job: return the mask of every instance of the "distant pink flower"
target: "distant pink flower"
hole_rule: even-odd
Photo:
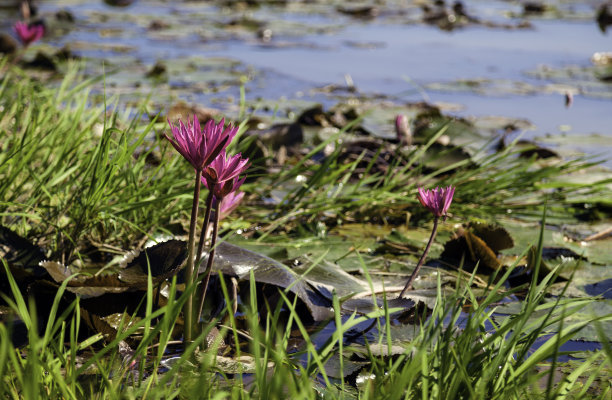
[[[437,187],[432,190],[425,190],[421,188],[418,188],[418,199],[422,205],[431,211],[435,217],[447,216],[446,215],[452,201],[455,190],[454,186],[449,186],[446,188],[441,188]]]
[[[202,132],[198,118],[194,114],[193,124],[188,121],[187,127],[179,119],[179,127],[174,126],[169,120],[168,122],[172,130],[174,140],[164,133],[164,135],[178,152],[189,161],[196,171],[201,171],[217,157],[227,146],[233,139],[238,129],[230,124],[225,128],[223,118],[217,125],[212,118],[206,123]]]
[[[232,191],[236,190],[239,185],[234,187],[236,183],[235,178],[246,171],[250,164],[247,158],[243,159],[240,153],[230,157],[224,152],[216,157],[203,171],[201,180],[206,181],[206,185],[209,189],[212,188],[215,195],[219,199],[224,197]]]
[[[404,115],[400,114],[396,116],[395,123],[396,139],[402,144],[408,145],[412,144],[412,133],[410,128],[408,118]]]
[[[35,24],[29,25],[23,22],[19,21],[14,24],[14,30],[18,36],[24,47],[28,46],[32,43],[40,39],[44,34],[45,29],[43,25],[39,24]]]

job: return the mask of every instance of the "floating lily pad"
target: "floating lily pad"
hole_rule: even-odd
[[[238,357],[234,358],[215,354],[211,352],[198,352],[196,356],[196,360],[201,363],[205,363],[208,365],[212,365],[221,372],[227,374],[254,374],[258,369],[256,364],[258,361],[253,356],[246,354],[242,354]],[[271,360],[264,367],[271,370],[276,366]]]
[[[588,67],[575,65],[561,68],[557,68],[549,66],[541,66],[536,70],[528,71],[528,75],[543,79],[551,80],[556,83],[567,84],[580,88],[580,95],[603,99],[612,99],[612,86],[610,83],[612,80],[612,66],[606,65],[597,65]]]
[[[572,285],[583,288],[586,285],[595,283],[603,280],[612,278],[612,271],[610,271],[609,265],[599,265],[588,262],[586,258],[566,248],[561,247],[559,248],[544,248],[540,269],[540,277],[544,277],[555,268],[559,267],[558,271],[559,277],[558,279],[565,280],[571,279]],[[533,270],[535,263],[536,248],[532,247],[528,254],[527,264],[529,269]]]
[[[118,279],[117,271],[105,271],[101,273],[97,268],[88,270],[79,268],[73,268],[65,266],[59,262],[45,261],[40,264],[51,276],[57,283],[60,283],[77,273],[81,274],[71,278],[67,290],[85,298],[101,296],[106,293],[120,293],[130,290],[129,285]]]
[[[576,241],[567,237],[560,233],[554,233],[552,236],[553,243],[557,245],[571,250],[582,257],[586,258],[592,263],[609,266],[612,265],[612,250],[612,238],[608,238],[600,240],[596,240],[587,242],[583,241]]]
[[[565,311],[565,317],[563,320],[563,327],[566,328],[569,324],[590,321],[594,318],[602,318],[596,323],[600,325],[604,332],[610,332],[612,329],[612,306],[609,301],[602,300],[600,301],[595,301],[585,306],[563,311],[562,309],[556,310],[555,315],[559,315]],[[522,308],[520,303],[514,302],[510,303],[506,303],[497,307],[493,315],[493,319],[499,323],[511,316],[521,312]],[[597,342],[601,340],[594,323],[589,323],[578,332],[573,338],[573,340],[583,340]],[[539,326],[533,323],[550,313],[549,309],[543,309],[535,311],[531,314],[527,323],[522,332],[526,334]],[[542,334],[548,333],[552,334],[558,332],[560,328],[560,323],[555,323],[545,328]],[[555,301],[554,299],[549,301]]]

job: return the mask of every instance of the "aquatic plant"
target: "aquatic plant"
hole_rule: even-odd
[[[45,30],[43,25],[39,24],[28,24],[21,21],[17,21],[14,26],[14,30],[22,43],[24,47],[28,47],[32,43],[40,39],[44,34]]]
[[[234,137],[238,129],[229,124],[226,128],[224,118],[217,125],[213,119],[208,121],[202,131],[198,118],[194,115],[193,122],[186,125],[180,120],[178,127],[169,122],[174,139],[165,134],[164,135],[173,146],[195,169],[195,183],[190,224],[188,246],[188,256],[185,271],[186,282],[187,286],[192,284],[195,271],[194,264],[194,252],[195,236],[202,171],[224,150]],[[192,326],[193,298],[191,295],[185,303],[185,340],[190,343],[192,336]]]
[[[195,114],[193,123],[189,122],[187,126],[180,120],[178,127],[168,121],[171,128],[174,139],[165,134],[164,135],[171,143],[175,149],[189,161],[196,171],[201,171],[213,161],[227,146],[233,139],[238,129],[230,124],[226,129],[224,118],[217,125],[213,119],[208,121],[202,130],[198,119]]]
[[[408,118],[404,115],[396,115],[395,121],[395,125],[396,139],[402,144],[411,145],[413,140],[412,133],[409,125]]]
[[[432,190],[425,190],[421,188],[418,188],[418,199],[422,205],[432,212],[435,218],[444,217],[444,219],[452,201],[455,190],[455,188],[451,186],[444,188],[437,187]]]
[[[237,195],[237,191],[244,182],[245,178],[239,179],[239,175],[245,172],[250,165],[248,158],[242,158],[241,153],[228,157],[225,152],[220,154],[203,172],[201,180],[209,190],[209,194],[207,199],[205,216],[198,246],[196,265],[199,265],[200,260],[206,236],[206,231],[209,224],[215,198],[216,200],[216,208],[210,247],[207,264],[204,274],[205,278],[202,288],[202,294],[198,314],[198,318],[201,313],[208,286],[214,258],[219,221],[223,210],[221,206],[227,196],[229,201],[226,206],[225,211],[227,213],[237,206],[244,194]]]
[[[406,291],[411,289],[414,281],[429,251],[437,232],[439,218],[441,217],[445,219],[448,210],[452,201],[455,190],[454,186],[449,186],[446,188],[441,188],[437,187],[432,190],[426,190],[422,188],[418,188],[418,195],[417,197],[421,204],[429,210],[434,216],[434,221],[431,235],[424,251],[415,269],[409,278],[405,286],[398,297],[402,298]]]
[[[236,183],[235,178],[245,171],[249,166],[248,158],[243,159],[240,153],[229,157],[224,152],[212,161],[208,167],[203,170],[202,181],[206,181],[207,187],[213,191],[216,198],[221,199],[226,195],[236,189],[234,186]]]

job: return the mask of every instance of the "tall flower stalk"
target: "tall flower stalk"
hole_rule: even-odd
[[[438,224],[441,217],[445,219],[449,208],[452,201],[455,189],[452,185],[446,188],[441,188],[437,187],[432,190],[425,190],[421,188],[418,188],[418,199],[423,206],[430,210],[434,217],[434,220],[431,235],[424,251],[418,262],[416,267],[398,297],[402,298],[407,290],[412,290],[412,285],[418,274],[424,262],[437,233]]]
[[[195,171],[195,183],[190,222],[188,245],[188,255],[185,270],[185,283],[187,288],[193,284],[195,272],[194,255],[195,239],[202,172],[224,150],[234,137],[238,129],[229,124],[226,128],[223,118],[217,125],[212,119],[208,121],[202,131],[198,118],[194,114],[193,123],[189,121],[186,126],[181,120],[178,126],[174,126],[169,120],[168,122],[172,131],[173,139],[164,133],[164,135],[178,152],[191,164]],[[193,294],[187,298],[184,308],[184,337],[187,342],[192,341],[193,325]]]
[[[202,182],[209,190],[209,194],[207,200],[207,207],[199,241],[198,247],[196,264],[199,265],[199,261],[202,253],[206,237],[205,233],[210,222],[210,218],[214,203],[216,203],[213,225],[213,229],[206,268],[204,272],[204,279],[200,304],[197,316],[201,315],[202,310],[212,269],[218,232],[218,225],[221,218],[235,208],[245,194],[237,191],[246,178],[239,179],[239,175],[243,173],[248,169],[249,165],[248,159],[243,159],[240,153],[229,157],[223,152],[203,171]]]
[[[201,317],[209,283],[214,259],[216,242],[218,235],[218,231],[220,220],[227,216],[232,210],[236,208],[244,196],[244,192],[232,192],[221,201],[214,200],[213,205],[215,209],[213,216],[213,231],[211,237],[210,249],[206,269],[204,272],[204,280],[202,286],[202,291],[197,316]],[[202,231],[202,235],[204,235],[208,227],[203,227]]]

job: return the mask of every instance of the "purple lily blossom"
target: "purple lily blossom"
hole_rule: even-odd
[[[449,186],[446,188],[442,188],[436,187],[435,189],[429,190],[418,188],[418,199],[424,207],[430,210],[435,217],[438,218],[446,215],[452,201],[455,190],[454,186]]]
[[[247,170],[250,165],[247,157],[243,159],[240,153],[228,157],[224,151],[216,157],[203,171],[202,176],[202,181],[206,181],[206,186],[210,189],[211,187],[216,198],[221,199],[231,192],[236,190],[242,183],[244,179],[238,183],[235,179],[241,174]]]
[[[431,235],[425,249],[418,262],[413,272],[409,278],[406,284],[400,293],[399,298],[403,297],[405,292],[412,289],[412,285],[424,262],[436,235],[440,217],[446,218],[446,214],[452,201],[455,190],[454,186],[449,186],[446,188],[441,188],[437,187],[432,190],[426,190],[418,187],[418,199],[422,205],[431,211],[434,216],[433,226]]]
[[[237,199],[238,195],[238,191],[239,187],[243,184],[246,178],[238,179],[238,177],[235,177],[227,181],[218,183],[217,183],[212,186],[212,192],[214,196],[214,201],[221,199],[221,208],[229,207],[229,203],[238,202],[242,199],[244,193],[241,192],[241,195],[239,199]],[[210,186],[208,181],[202,176],[202,182],[207,189],[211,190]],[[235,206],[228,210],[231,211],[236,207]],[[226,202],[228,205],[226,206]]]
[[[172,130],[174,140],[164,133],[164,135],[181,155],[190,162],[196,171],[201,171],[217,157],[227,146],[233,139],[237,132],[238,128],[234,127],[230,123],[227,127],[223,126],[225,122],[223,118],[217,125],[212,118],[207,122],[202,131],[198,118],[194,114],[193,123],[189,121],[186,127],[183,122],[179,120],[179,126],[174,126],[169,120],[168,122]]]
[[[222,199],[220,204],[219,213],[220,219],[227,217],[233,210],[237,208],[237,207],[244,197],[245,193],[238,191],[231,192]]]
[[[29,25],[21,21],[17,21],[14,26],[14,30],[18,36],[24,47],[28,47],[32,43],[40,39],[44,34],[45,30],[43,25],[39,24],[35,24]]]
[[[213,200],[213,207],[215,209],[220,197],[221,200],[220,207],[220,219],[224,218],[228,215],[239,205],[245,194],[244,192],[238,192],[239,188],[245,180],[245,178],[240,179],[236,178],[224,183],[220,183],[216,184],[212,191],[214,197]],[[231,190],[226,195],[222,196],[222,192],[223,186],[228,183],[232,184]],[[209,188],[206,179],[201,179],[205,187]]]

